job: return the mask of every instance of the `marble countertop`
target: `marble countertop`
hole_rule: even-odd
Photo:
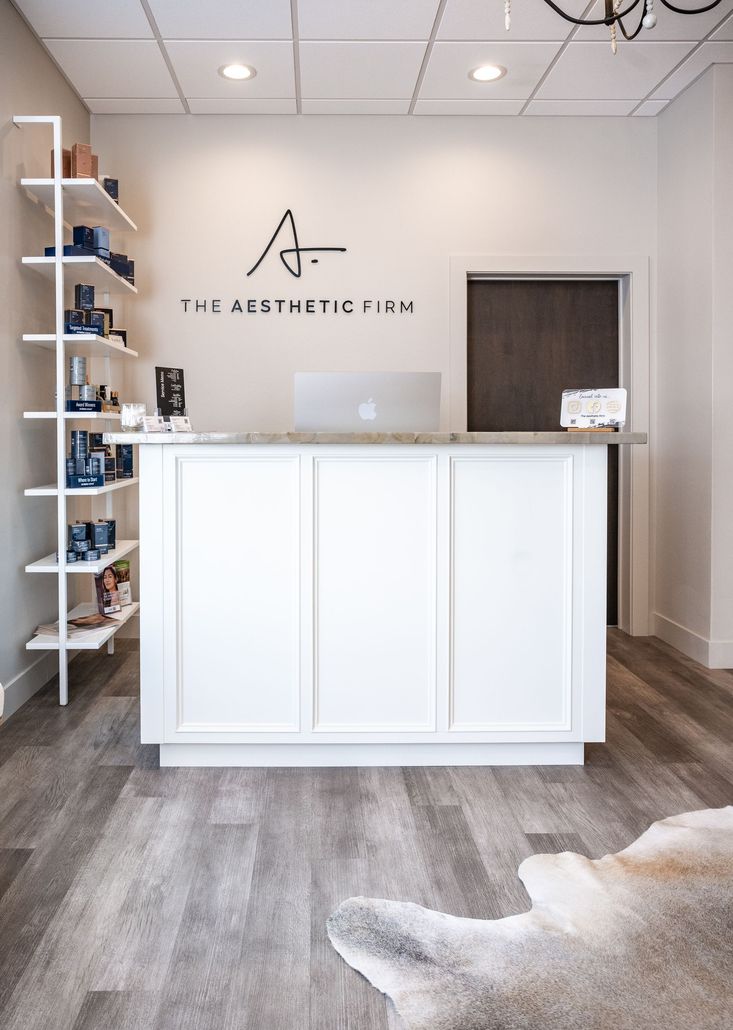
[[[464,432],[442,433],[302,433],[291,432],[271,433],[232,432],[154,433],[117,432],[104,434],[104,443],[115,444],[255,444],[259,445],[288,444],[299,445],[310,444],[353,445],[357,444],[376,445],[449,445],[453,444],[550,445],[575,445],[580,444],[601,445],[642,444],[647,443],[647,434],[639,432],[559,432]]]

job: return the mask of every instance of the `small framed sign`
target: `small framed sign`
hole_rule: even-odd
[[[156,366],[156,398],[158,415],[167,416],[184,416],[186,412],[184,377],[183,369]]]
[[[620,388],[600,389],[571,390],[563,390],[560,423],[563,428],[577,429],[620,428],[625,424],[626,416],[627,390]]]

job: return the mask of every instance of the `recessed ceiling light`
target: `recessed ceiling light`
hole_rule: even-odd
[[[496,80],[504,76],[507,70],[501,66],[488,64],[474,69],[468,73],[468,77],[473,80],[479,82],[488,82]]]
[[[256,71],[253,67],[240,64],[231,64],[219,68],[219,74],[227,79],[240,81],[252,78],[256,75]]]

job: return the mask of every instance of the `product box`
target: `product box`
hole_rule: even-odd
[[[85,324],[81,325],[70,323],[65,323],[64,331],[65,335],[89,335],[91,332],[90,328]]]
[[[91,145],[75,143],[71,149],[71,177],[78,177],[93,178],[92,150]]]
[[[65,411],[70,412],[86,413],[93,412],[101,412],[102,408],[102,404],[101,400],[90,401],[74,400],[67,400],[65,406]]]
[[[111,330],[110,338],[115,338],[115,342],[120,342],[126,347],[128,346],[127,335],[127,330],[122,329],[115,327]]]
[[[126,254],[111,252],[110,255],[110,266],[116,273],[124,278],[129,274],[129,260]]]
[[[101,307],[95,304],[93,310],[100,311],[104,313],[109,317],[109,321],[110,329],[114,326],[114,317],[112,308]]]
[[[72,244],[68,244],[63,246],[63,257],[96,257],[94,250],[78,246]],[[44,257],[55,257],[55,246],[50,246],[44,248]]]
[[[109,526],[106,520],[90,521],[85,525],[87,540],[88,538],[93,549],[102,546],[109,547]]]
[[[116,447],[116,467],[118,479],[134,478],[133,451],[133,444],[118,444]]]
[[[104,460],[104,467],[105,483],[115,482],[117,477],[116,472],[116,458],[107,455]]]
[[[132,595],[130,577],[130,565],[129,561],[123,559],[115,562],[113,564],[117,580],[117,588],[122,606],[126,606],[132,604]]]
[[[71,149],[62,149],[62,178],[72,178],[71,166],[72,167]],[[51,151],[51,177],[55,177],[55,153],[53,148]]]
[[[68,524],[67,533],[67,540],[69,548],[74,541],[79,542],[87,540],[87,524],[83,522],[77,522],[72,524]]]
[[[110,246],[109,230],[103,226],[95,226],[93,229],[93,241],[92,246],[96,249],[103,249],[109,252]]]
[[[91,178],[98,180],[99,176],[99,167],[98,156],[92,153],[91,158]]]
[[[100,556],[100,551],[97,549],[90,549],[83,554],[82,559],[85,561],[93,562],[99,560]]]
[[[119,182],[117,179],[105,177],[103,181],[103,187],[108,194],[115,202],[119,203]]]
[[[135,285],[135,264],[133,259],[128,259],[128,273],[125,277],[131,285]]]
[[[96,249],[96,244],[95,240],[96,234],[96,229],[83,225],[73,226],[73,241],[74,245],[92,250]]]
[[[95,308],[95,289],[94,285],[88,284],[75,284],[75,308],[87,311]]]
[[[92,310],[86,312],[86,323],[90,331],[100,336],[104,336],[108,335],[108,317],[101,311]]]
[[[85,313],[82,309],[68,309],[64,311],[64,321],[66,325],[83,326],[84,322]]]
[[[67,489],[86,488],[94,488],[104,486],[104,476],[101,474],[96,476],[80,475],[67,475],[67,481],[66,483]]]
[[[96,256],[107,264],[110,264],[110,251],[102,248],[97,248],[95,251]]]

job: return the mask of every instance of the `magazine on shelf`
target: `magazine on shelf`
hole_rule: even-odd
[[[116,618],[103,615],[97,612],[69,619],[67,623],[67,636],[69,640],[83,635],[90,630],[98,629],[110,625],[119,620],[119,616]],[[59,636],[59,621],[52,624],[40,624],[35,631],[37,635]]]

